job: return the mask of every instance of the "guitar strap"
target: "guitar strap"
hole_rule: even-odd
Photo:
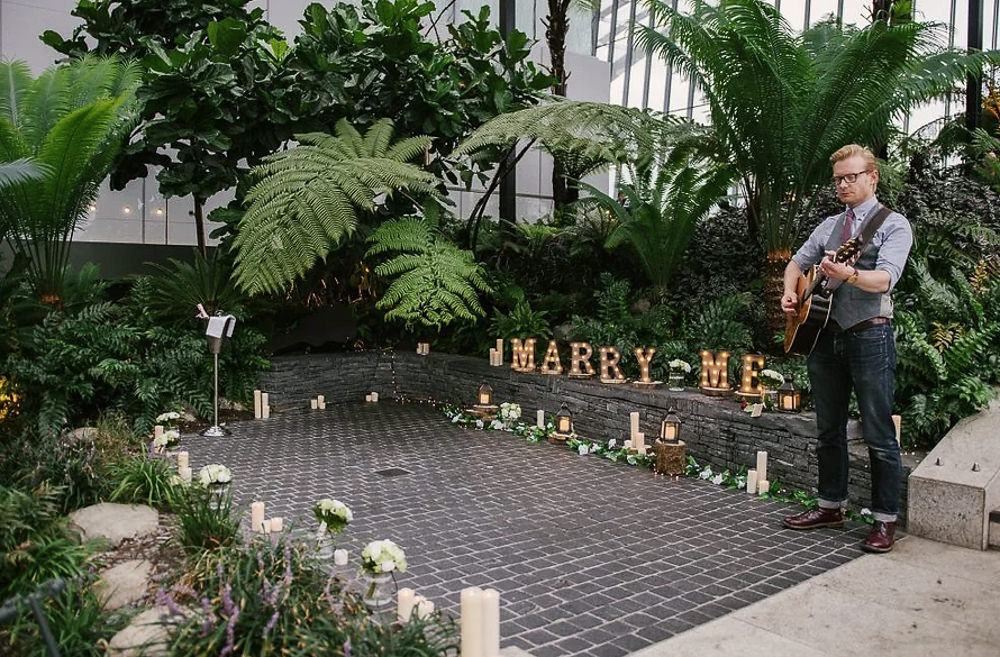
[[[859,237],[859,241],[860,245],[859,252],[863,252],[871,238],[891,212],[893,211],[881,204],[879,210],[867,221],[863,227]]]

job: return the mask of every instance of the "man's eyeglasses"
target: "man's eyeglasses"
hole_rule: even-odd
[[[866,170],[854,173],[850,173],[839,176],[833,176],[832,179],[834,186],[838,186],[842,183],[852,184],[855,183],[859,175],[870,173],[870,170]]]

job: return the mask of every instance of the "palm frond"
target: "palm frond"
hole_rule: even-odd
[[[373,211],[377,195],[401,189],[433,196],[438,179],[404,160],[430,142],[428,137],[409,138],[401,149],[391,145],[392,123],[385,120],[376,123],[364,137],[346,122],[338,122],[336,136],[314,133],[296,135],[299,146],[267,156],[264,163],[252,170],[258,181],[247,194],[248,209],[240,223],[234,245],[237,253],[235,275],[238,287],[251,294],[278,291],[306,273],[318,259],[324,259],[333,248],[356,231],[360,213]]]
[[[420,219],[405,219],[383,223],[368,239],[370,245],[366,258],[389,253],[399,253],[391,259],[377,266],[374,271],[377,276],[394,279],[378,302],[377,307],[387,310],[385,317],[389,320],[399,319],[410,325],[415,323],[434,328],[440,328],[457,320],[474,321],[485,314],[479,300],[479,293],[492,293],[479,264],[474,259],[471,252],[460,250]]]

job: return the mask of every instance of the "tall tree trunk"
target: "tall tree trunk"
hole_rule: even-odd
[[[203,214],[203,205],[204,201],[198,197],[194,195],[194,211],[197,245],[199,250],[206,259],[208,258],[207,249],[204,215]]]
[[[568,16],[569,0],[548,0],[549,14],[544,21],[546,42],[550,52],[551,74],[557,79],[552,89],[554,95],[566,97],[568,75],[565,68],[566,37],[569,29],[569,20]],[[554,158],[552,177],[552,191],[555,210],[562,208],[580,196],[578,192],[572,193],[562,164]]]
[[[765,319],[767,327],[774,331],[782,331],[786,323],[786,317],[781,309],[780,304],[784,291],[784,274],[785,268],[792,255],[791,251],[786,249],[767,252],[765,256],[763,299],[765,306]]]

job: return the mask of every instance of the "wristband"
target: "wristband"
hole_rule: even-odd
[[[858,278],[859,274],[858,270],[855,267],[853,273],[844,282],[851,285],[855,284]]]

